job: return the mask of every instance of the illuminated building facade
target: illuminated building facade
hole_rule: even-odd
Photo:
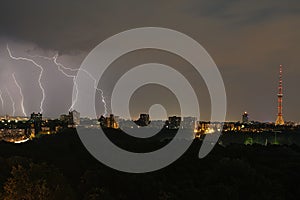
[[[109,117],[107,117],[101,116],[98,121],[100,122],[100,126],[103,128],[112,128],[116,129],[120,127],[119,126],[116,120],[114,115],[112,114],[111,113]]]

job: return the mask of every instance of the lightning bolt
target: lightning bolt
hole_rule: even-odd
[[[89,72],[85,70],[80,68],[78,69],[74,69],[66,67],[57,61],[58,57],[57,53],[53,58],[54,63],[59,67],[65,69],[65,70],[69,70],[74,72],[83,71],[85,73],[93,80],[94,84],[94,88],[95,90],[100,92],[101,96],[101,100],[104,106],[104,116],[108,115],[107,114],[107,103],[106,103],[103,90],[97,87],[97,81]],[[76,77],[75,75],[73,80],[76,90],[76,97],[73,103],[72,107],[73,107],[77,100],[78,94],[78,88],[76,82]]]
[[[25,111],[24,104],[24,96],[22,90],[22,89],[16,79],[14,74],[13,72],[12,76],[17,87],[18,87],[20,94],[22,98],[21,99],[21,104],[22,112],[24,116],[28,116],[27,115]]]
[[[68,77],[73,79],[73,83],[75,88],[75,98],[72,102],[72,104],[69,110],[72,110],[78,98],[78,86],[76,82],[76,76],[74,75],[70,75],[64,72],[64,70],[69,70],[73,72],[78,71],[79,70],[69,68],[57,62],[58,56],[58,54],[55,55],[51,58],[50,58],[54,63],[57,67],[59,71],[67,77]]]
[[[15,109],[16,111],[15,107],[15,103],[10,93],[7,88],[5,88],[8,95],[12,103],[13,112],[12,116],[15,116]]]
[[[43,110],[43,106],[45,98],[45,91],[41,82],[42,77],[43,73],[44,70],[42,66],[38,64],[33,60],[28,58],[22,57],[14,57],[12,54],[11,49],[10,51],[9,47],[7,43],[7,50],[11,59],[16,60],[20,60],[30,62],[40,69],[40,75],[39,73],[38,83],[40,88],[42,92],[42,99],[40,105],[40,111],[42,114]]]
[[[71,75],[65,72],[66,71],[74,72],[82,71],[88,75],[93,81],[94,83],[94,88],[95,90],[100,92],[101,98],[101,100],[104,106],[104,111],[103,115],[106,116],[107,114],[107,103],[106,103],[103,90],[97,87],[97,80],[87,71],[83,69],[79,68],[80,69],[75,69],[67,67],[62,64],[58,62],[58,54],[56,54],[52,57],[48,57],[39,55],[30,56],[33,57],[37,57],[52,61],[57,67],[58,70],[65,76],[73,79],[73,83],[75,88],[75,97],[70,108],[70,110],[72,110],[78,98],[78,87],[76,81],[76,75]]]
[[[2,90],[0,90],[0,99],[2,108],[2,112],[4,109],[4,100],[2,96]]]

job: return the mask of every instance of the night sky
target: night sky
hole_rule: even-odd
[[[71,105],[73,80],[61,73],[51,60],[33,56],[38,55],[52,57],[58,53],[58,62],[72,69],[78,68],[85,57],[94,47],[107,38],[122,31],[139,27],[163,27],[173,29],[186,34],[196,40],[206,49],[217,65],[223,77],[227,94],[228,105],[227,120],[241,120],[241,115],[244,111],[248,111],[251,120],[268,121],[275,121],[277,109],[277,93],[279,65],[283,65],[284,83],[283,115],[286,121],[300,121],[300,111],[299,107],[300,63],[300,0],[251,0],[246,1],[240,0],[157,0],[118,0],[114,1],[92,0],[28,0],[24,1],[10,0],[1,0],[0,25],[0,88],[3,100],[3,109],[0,104],[0,115],[13,114],[12,99],[15,104],[15,115],[22,115],[21,98],[19,89],[13,78],[13,73],[24,94],[24,107],[27,114],[34,111],[40,111],[40,103],[42,99],[42,94],[38,82],[40,69],[32,63],[27,61],[17,61],[10,59],[6,48],[7,44],[15,57],[24,57],[32,59],[44,68],[41,81],[45,89],[45,99],[43,108],[45,116],[56,117],[60,114],[67,112]],[[175,56],[166,53],[148,50],[143,52],[135,52],[121,58],[114,63],[112,74],[118,74],[121,68],[143,63],[150,62],[152,58],[157,62],[163,62],[179,68],[189,64]],[[198,97],[202,100],[201,105],[209,104],[205,85],[200,80]],[[203,120],[209,119],[209,112],[208,105],[201,110]],[[105,94],[106,90],[110,87],[109,77],[105,82],[99,85]],[[178,114],[170,107],[168,114]],[[103,108],[100,101],[99,105],[100,113]],[[130,105],[133,109],[142,107]],[[137,113],[144,110],[136,110]]]

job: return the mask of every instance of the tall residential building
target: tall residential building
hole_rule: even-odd
[[[34,111],[31,115],[30,120],[29,120],[31,124],[31,128],[33,128],[35,134],[39,134],[37,133],[41,132],[42,128],[42,114],[40,113],[34,113]]]
[[[169,119],[166,124],[167,128],[170,129],[179,129],[180,127],[181,121],[181,117],[173,116],[171,117],[169,117]]]
[[[75,110],[71,111],[69,113],[70,117],[71,115],[71,120],[73,125],[80,125],[80,113]]]
[[[248,124],[249,120],[248,113],[246,112],[244,112],[242,116],[242,123],[246,124],[247,122]]]

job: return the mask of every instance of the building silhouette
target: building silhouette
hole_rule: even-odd
[[[70,110],[69,114],[71,117],[71,121],[73,125],[80,125],[80,113],[75,110],[71,111]]]
[[[242,123],[246,124],[249,123],[249,119],[248,114],[247,112],[244,112],[242,116]]]
[[[140,116],[138,120],[134,121],[138,126],[147,126],[149,125],[151,121],[150,122],[150,118],[149,114],[140,114]]]
[[[170,116],[166,122],[166,128],[171,129],[179,129],[180,127],[181,121],[181,117],[173,116],[171,116],[171,118]]]
[[[42,115],[41,113],[37,113],[33,112],[30,116],[30,120],[29,121],[31,125],[31,128],[34,132],[34,134],[37,134],[42,131]]]
[[[187,129],[195,129],[196,125],[197,119],[196,117],[183,117],[182,126],[182,128]]]
[[[60,115],[60,120],[65,126],[72,127],[79,125],[80,125],[80,113],[75,110],[74,110],[72,111],[71,111],[67,114]]]
[[[109,117],[104,117],[102,114],[101,117],[97,120],[100,122],[100,126],[103,128],[112,128],[116,129],[120,127],[119,126],[114,115],[112,114],[110,114]]]

